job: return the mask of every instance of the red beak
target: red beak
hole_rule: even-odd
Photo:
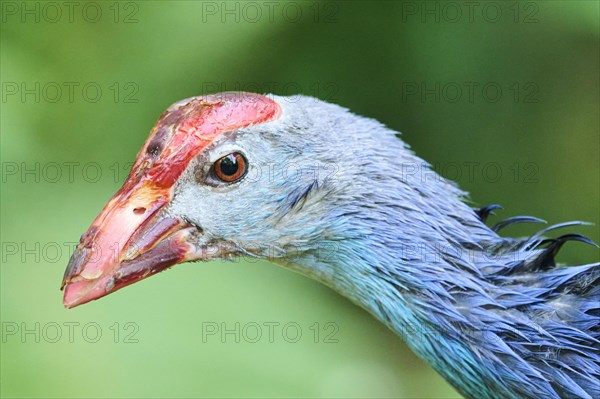
[[[218,136],[222,133],[251,125],[276,119],[281,113],[279,106],[272,100],[264,96],[248,93],[223,93],[181,101],[171,106],[160,118],[137,157],[129,176],[123,186],[105,206],[81,239],[68,264],[61,287],[64,291],[64,306],[70,308],[94,300],[179,263],[194,260],[203,260],[223,255],[218,251],[212,253],[197,244],[201,229],[177,217],[170,216],[164,211],[173,197],[175,184],[191,160]]]
[[[200,259],[192,243],[188,242],[188,238],[199,230],[180,219],[162,215],[161,211],[169,200],[169,194],[152,186],[150,181],[144,179],[129,190],[124,187],[113,197],[98,216],[88,231],[83,235],[68,264],[63,282],[65,288],[64,305],[68,308],[96,299],[163,270],[175,264],[190,260]]]

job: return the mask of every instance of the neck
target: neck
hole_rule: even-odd
[[[337,172],[317,185],[321,194],[307,197],[301,223],[315,228],[293,247],[302,249],[298,255],[280,259],[285,265],[324,283],[365,309],[406,340],[407,344],[464,395],[471,398],[525,398],[598,397],[598,370],[600,359],[597,353],[599,319],[598,306],[600,263],[567,268],[554,268],[553,257],[564,242],[578,235],[568,235],[552,241],[546,248],[540,249],[541,240],[536,237],[527,240],[503,239],[484,224],[476,213],[463,202],[464,194],[453,184],[432,172],[427,164],[412,154],[393,133],[372,121],[337,113],[338,117],[349,117],[349,123],[335,123],[335,133],[320,137],[328,149],[337,148],[343,153],[322,163],[335,162]],[[361,144],[359,152],[342,140],[349,136]],[[340,126],[352,126],[352,136],[339,131]],[[318,202],[318,213],[305,211]],[[324,150],[315,153],[330,154]]]
[[[598,288],[594,292],[593,283],[599,276],[599,264],[555,269],[546,272],[527,269],[545,254],[543,250],[527,248],[523,241],[504,239],[485,227],[471,208],[457,203],[456,213],[434,217],[444,228],[422,225],[427,216],[415,214],[412,220],[405,219],[409,211],[404,210],[404,223],[395,224],[399,215],[370,219],[354,229],[347,226],[347,231],[361,232],[349,238],[321,241],[317,251],[309,251],[290,261],[290,266],[328,285],[366,310],[404,339],[414,352],[426,361],[467,398],[560,398],[577,391],[576,397],[590,397],[587,392],[595,392],[594,373],[598,358],[593,348],[598,343],[585,329],[593,329],[594,319],[582,318],[581,314],[597,307]],[[506,276],[504,271],[515,269],[515,264],[526,270],[516,276]],[[573,364],[579,364],[582,370],[592,370],[588,374],[568,371]],[[563,319],[548,319],[546,314],[560,314],[567,309]],[[578,292],[568,286],[580,287],[580,297],[562,294]],[[582,377],[566,387],[560,382]],[[575,352],[582,341],[586,349],[580,354]],[[531,348],[532,342],[545,342]],[[569,331],[569,336],[563,336],[561,331]]]
[[[468,301],[476,298],[485,301],[488,296],[481,280],[478,265],[472,261],[482,256],[481,242],[464,241],[459,243],[444,232],[430,226],[424,231],[414,233],[414,229],[422,219],[422,215],[400,225],[393,223],[393,217],[384,218],[384,224],[379,220],[371,226],[363,224],[357,229],[364,233],[351,239],[320,241],[318,251],[306,253],[291,262],[290,266],[297,269],[326,284],[366,310],[405,340],[412,349],[466,396],[479,397],[511,397],[505,386],[496,386],[494,376],[488,373],[495,365],[485,364],[486,356],[482,361],[481,352],[493,353],[484,335],[486,326],[484,321],[472,317]],[[465,219],[449,218],[455,225],[446,227],[446,231],[462,232],[467,238],[466,226],[474,225],[473,230],[491,242],[495,235],[480,223],[471,209],[461,204],[465,208]]]
[[[419,206],[395,206],[379,196],[382,192],[389,196],[390,190],[372,190],[373,194],[365,203],[384,204],[375,211],[371,207],[360,210],[354,209],[340,226],[344,235],[328,234],[330,239],[319,241],[317,248],[289,261],[290,266],[328,285],[366,310],[404,339],[414,352],[424,359],[466,397],[509,398],[545,397],[558,398],[554,385],[547,380],[554,370],[527,358],[530,350],[514,343],[515,335],[523,331],[525,340],[544,341],[543,325],[530,314],[520,310],[527,306],[539,304],[541,300],[530,287],[496,284],[493,274],[498,266],[505,267],[515,263],[525,264],[540,254],[540,250],[523,249],[522,241],[502,238],[485,226],[475,212],[464,203],[454,186],[448,186],[443,202],[414,191],[415,198],[402,202]]]

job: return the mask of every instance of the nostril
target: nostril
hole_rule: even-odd
[[[144,207],[138,207],[133,209],[133,213],[137,215],[141,215],[145,213],[146,212],[146,208]]]

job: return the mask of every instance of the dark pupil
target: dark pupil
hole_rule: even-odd
[[[233,175],[237,173],[239,167],[237,161],[237,160],[233,155],[229,155],[223,159],[220,164],[220,168],[222,173],[225,175],[229,176]]]

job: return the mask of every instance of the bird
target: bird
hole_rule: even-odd
[[[586,225],[578,221],[551,225],[526,238],[501,237],[498,232],[510,224],[544,222],[528,215],[513,217],[488,227],[487,220],[500,206],[471,207],[467,193],[437,173],[399,138],[399,133],[375,120],[355,114],[340,106],[302,95],[286,96],[240,92],[226,92],[193,97],[174,103],[161,116],[142,147],[122,188],[109,200],[74,249],[63,278],[64,306],[70,308],[97,299],[181,263],[248,256],[265,259],[321,282],[356,303],[406,341],[407,345],[467,398],[600,398],[600,262],[565,266],[554,259],[565,243],[574,241],[597,245],[584,235],[572,233],[549,239],[548,235],[558,229]]]

